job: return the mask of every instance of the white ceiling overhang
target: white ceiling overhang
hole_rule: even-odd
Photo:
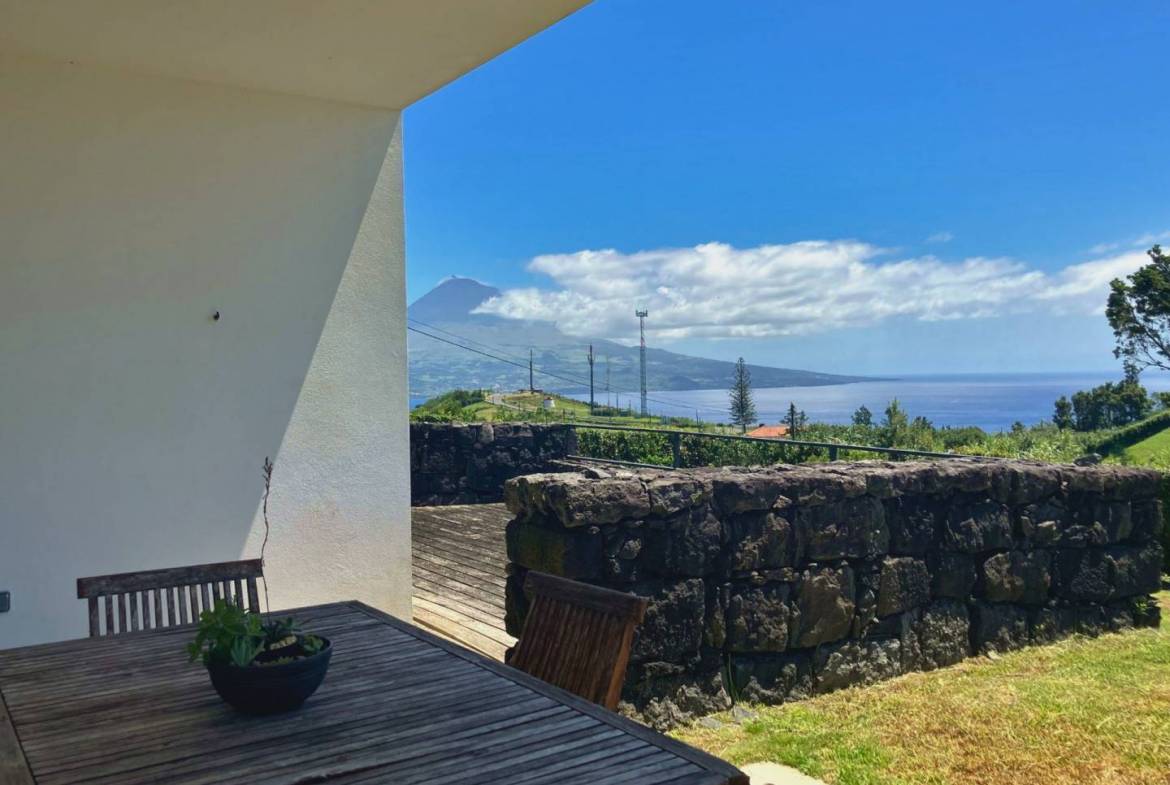
[[[403,108],[586,5],[589,0],[0,0],[0,51],[180,78],[387,108]]]

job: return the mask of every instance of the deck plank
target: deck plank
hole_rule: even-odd
[[[510,514],[502,504],[412,507],[413,605],[414,620],[420,626],[501,662],[506,650],[515,644],[515,639],[506,632],[504,621],[504,590],[507,564],[505,530]]]

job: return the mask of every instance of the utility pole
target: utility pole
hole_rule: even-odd
[[[610,376],[610,369],[609,356],[605,355],[605,384],[607,395],[607,406],[612,408],[613,404],[611,395]]]
[[[592,346],[590,343],[587,358],[589,366],[590,392],[590,397],[589,401],[590,407],[590,416],[594,414],[595,407],[594,398],[594,355]]]
[[[639,319],[640,325],[640,393],[641,417],[648,417],[647,398],[646,346],[645,338],[644,325],[645,318],[648,316],[648,310],[636,310],[636,315]]]
[[[533,359],[533,351],[530,347],[529,374],[530,378],[529,383],[529,389],[530,393],[535,393],[534,382]]]

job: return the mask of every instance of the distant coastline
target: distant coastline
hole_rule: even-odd
[[[842,384],[761,388],[753,390],[759,421],[771,423],[780,421],[792,402],[815,422],[847,424],[858,407],[865,405],[878,420],[889,401],[896,397],[911,417],[924,416],[936,426],[975,426],[991,432],[1009,429],[1017,421],[1029,426],[1051,418],[1055,399],[1110,381],[1118,381],[1120,372],[1090,372],[955,374],[911,374]],[[651,407],[654,414],[695,417],[719,422],[727,419],[726,389],[677,391],[648,391],[649,397],[655,400]],[[1151,392],[1170,391],[1170,375],[1146,373],[1141,381]],[[621,392],[617,406],[637,405],[637,392]],[[570,393],[571,397],[588,400],[587,393]],[[604,391],[596,399],[605,403]]]

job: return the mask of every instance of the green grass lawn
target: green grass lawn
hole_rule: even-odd
[[[1170,783],[1170,591],[1160,594],[1164,620],[1161,629],[1145,629],[1091,639],[1074,638],[1052,645],[1015,652],[994,660],[979,657],[940,671],[912,674],[866,688],[851,689],[777,707],[758,707],[759,719],[711,730],[694,727],[675,732],[678,738],[740,765],[763,760],[783,763],[832,783],[850,785],[1023,783],[1030,785],[1101,783]]]
[[[1136,465],[1162,467],[1170,467],[1170,429],[1166,429],[1128,447],[1123,451],[1124,461],[1129,464]]]
[[[555,408],[551,410],[542,410],[545,393],[514,392],[503,395],[503,402],[550,420],[560,420],[567,417],[570,421],[590,418],[590,408],[588,402],[556,394],[549,395],[555,400]],[[628,426],[662,427],[660,418],[655,416],[643,417],[636,414],[621,414],[608,417],[593,417],[596,421],[608,424]]]

